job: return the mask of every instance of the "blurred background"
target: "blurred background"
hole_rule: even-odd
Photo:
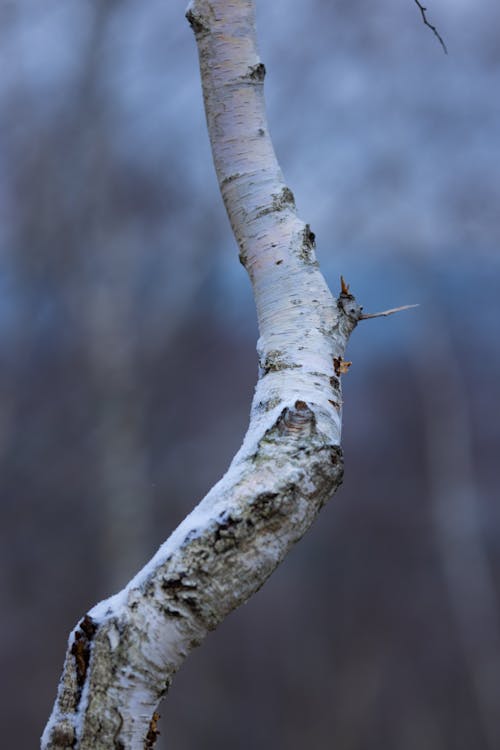
[[[261,56],[268,70],[266,88],[271,134],[301,216],[316,232],[319,260],[333,290],[342,272],[367,312],[418,301],[418,310],[360,324],[350,343],[351,372],[344,379],[345,484],[263,590],[230,618],[185,662],[161,711],[159,750],[331,748],[345,750],[491,750],[500,746],[500,514],[498,480],[500,425],[498,320],[500,316],[500,5],[492,1],[434,0],[427,10],[449,47],[446,56],[412,0],[312,0],[257,2]],[[3,0],[0,6],[0,600],[1,733],[5,747],[35,748],[54,699],[69,631],[90,606],[122,587],[225,470],[244,436],[256,374],[256,319],[250,291],[218,192],[205,128],[194,38],[184,18],[185,2],[157,0]]]

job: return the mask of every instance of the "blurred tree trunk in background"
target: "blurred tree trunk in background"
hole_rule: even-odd
[[[441,557],[443,575],[454,624],[462,650],[462,656],[473,687],[475,702],[474,709],[480,718],[485,746],[492,750],[500,746],[500,725],[498,721],[498,697],[500,693],[500,624],[495,585],[486,549],[477,484],[474,474],[471,438],[471,422],[468,412],[468,400],[462,373],[463,366],[455,349],[445,322],[430,294],[425,306],[427,321],[422,347],[413,349],[413,358],[425,424],[430,499],[432,506],[436,542]],[[467,356],[465,348],[460,356]],[[420,356],[425,349],[425,357]]]

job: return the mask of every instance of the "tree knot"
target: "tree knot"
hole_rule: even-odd
[[[185,16],[189,23],[195,35],[198,36],[209,32],[209,28],[203,21],[202,17],[194,13],[190,7],[186,12]]]
[[[316,421],[314,413],[310,408],[307,403],[301,400],[296,400],[293,408],[288,407],[283,410],[278,418],[276,425],[279,433],[283,435],[290,434],[303,434],[307,431],[311,431],[315,427]]]
[[[362,307],[357,302],[354,296],[350,291],[350,288],[341,275],[341,290],[337,302],[337,306],[340,312],[343,313],[349,324],[350,333],[352,331],[362,317]]]

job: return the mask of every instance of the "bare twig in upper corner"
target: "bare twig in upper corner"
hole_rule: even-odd
[[[449,54],[448,53],[447,47],[443,39],[435,26],[429,23],[426,14],[427,8],[423,6],[419,0],[414,0],[416,4],[420,10],[423,21],[426,26],[431,29],[434,34],[439,41],[445,53],[445,54]]]

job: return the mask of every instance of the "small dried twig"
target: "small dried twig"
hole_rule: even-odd
[[[341,283],[341,294],[345,296],[349,295],[350,293],[350,288],[348,284],[345,281],[344,277],[341,275],[340,279]]]
[[[416,4],[420,10],[424,25],[431,29],[434,34],[439,41],[445,53],[445,54],[449,54],[445,43],[443,39],[435,26],[429,23],[426,14],[427,8],[420,3],[419,0],[414,0]]]
[[[417,304],[410,304],[390,309],[380,312],[368,314],[363,314],[360,316],[360,320],[381,317],[385,317],[404,310],[420,306]]]

